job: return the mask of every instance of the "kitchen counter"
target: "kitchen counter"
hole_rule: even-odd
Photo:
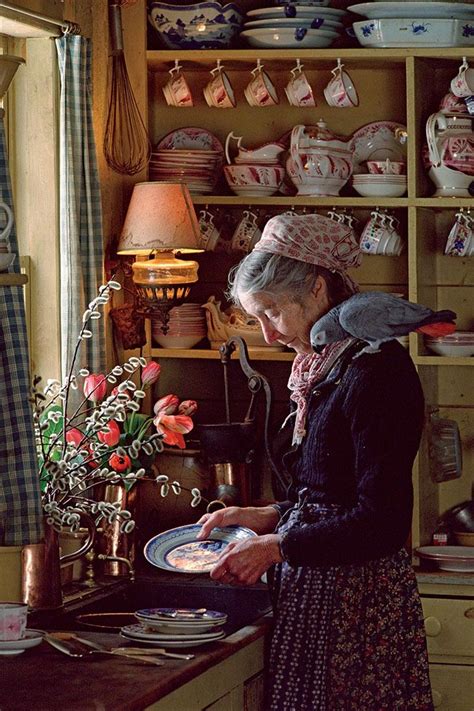
[[[196,655],[193,660],[176,660],[163,657],[163,666],[157,667],[152,665],[104,655],[93,655],[85,659],[72,659],[53,648],[46,642],[14,658],[0,657],[0,711],[23,711],[30,709],[37,711],[56,711],[61,708],[70,711],[132,711],[145,709],[210,669],[236,654],[258,640],[262,642],[271,625],[271,615],[265,615],[252,624],[244,627],[220,641],[197,648],[184,649]],[[80,635],[110,647],[124,646],[122,638],[115,634],[84,632],[80,631]]]

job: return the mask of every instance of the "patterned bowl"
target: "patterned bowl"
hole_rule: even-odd
[[[179,6],[161,2],[150,2],[149,20],[164,44],[170,49],[209,49],[229,46],[232,40],[239,30],[243,21],[243,14],[235,4],[231,3],[223,5],[216,1],[211,1]]]

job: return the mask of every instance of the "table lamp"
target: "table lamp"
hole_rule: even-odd
[[[154,256],[150,260],[136,260],[132,266],[134,283],[137,291],[137,311],[145,317],[160,320],[163,333],[168,332],[169,313],[170,309],[181,304],[188,297],[192,284],[198,280],[198,265],[196,261],[177,259],[175,253],[194,253],[204,251],[200,246],[200,230],[188,187],[183,183],[157,182],[142,182],[135,184],[116,252],[120,255],[141,255]]]

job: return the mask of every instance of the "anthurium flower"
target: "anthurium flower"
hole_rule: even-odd
[[[120,429],[118,423],[114,420],[110,420],[107,424],[103,430],[97,432],[97,437],[99,441],[109,446],[110,447],[115,446],[119,442],[121,434]]]
[[[161,398],[156,402],[153,409],[155,414],[158,415],[162,414],[165,415],[172,415],[176,413],[178,409],[179,399],[176,395],[170,394]]]
[[[103,374],[90,374],[84,378],[83,392],[85,397],[94,402],[99,402],[103,400],[106,395],[107,387],[107,380]]]
[[[171,446],[175,445],[182,449],[186,448],[183,434],[188,433],[193,429],[194,424],[190,417],[182,415],[168,415],[161,413],[156,416],[153,421],[156,427],[157,432],[164,435],[163,439],[165,443]]]
[[[196,411],[198,407],[197,402],[193,400],[185,400],[180,403],[178,409],[178,413],[182,415],[192,416]]]
[[[66,440],[68,444],[71,444],[78,448],[84,438],[80,430],[76,428],[72,428],[66,431]]]
[[[141,379],[143,385],[151,385],[155,383],[159,379],[161,370],[161,366],[157,363],[151,360],[142,370]]]

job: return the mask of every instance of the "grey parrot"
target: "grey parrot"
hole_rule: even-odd
[[[433,336],[445,335],[453,332],[456,328],[454,321],[456,313],[450,310],[434,311],[429,308],[383,292],[366,292],[356,294],[332,309],[313,325],[310,335],[311,345],[316,352],[321,352],[325,345],[352,336],[369,344],[358,354],[378,352],[380,344],[417,330]]]

